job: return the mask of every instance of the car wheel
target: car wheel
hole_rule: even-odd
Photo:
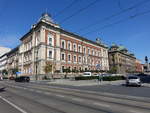
[[[126,84],[126,88],[127,87],[130,85]]]

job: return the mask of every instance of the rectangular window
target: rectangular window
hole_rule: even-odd
[[[88,54],[90,54],[90,49],[88,49]]]
[[[86,53],[86,49],[85,46],[83,50],[84,52],[85,53]]]
[[[48,43],[51,47],[53,44],[53,36],[50,34],[48,34]]]
[[[94,51],[92,49],[91,53],[92,51],[92,55],[94,55]]]
[[[49,51],[49,58],[52,59],[52,51]]]
[[[62,60],[65,60],[65,54],[62,54],[61,57]]]
[[[52,38],[50,36],[49,41],[49,45],[52,46]]]

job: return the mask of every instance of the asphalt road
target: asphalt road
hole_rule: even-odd
[[[133,86],[129,87],[131,86],[126,87],[125,82],[122,83],[120,85],[120,83],[116,85],[106,84],[108,85],[100,85],[102,84],[98,85],[84,86],[78,86],[66,85],[52,84],[48,84],[51,86],[63,88],[67,88],[76,89],[83,90],[87,91],[87,90],[99,92],[104,92],[117,94],[126,95],[135,96],[144,97],[148,97],[150,98],[150,83],[146,83],[149,84],[147,87],[145,84],[141,84],[143,85],[140,87]],[[39,83],[38,83],[34,82],[36,83],[32,83],[35,84],[48,85],[43,82]]]
[[[2,113],[150,113],[150,98],[146,97],[138,97],[126,95],[126,96],[122,95],[103,92],[99,92],[90,90],[83,90],[67,88],[62,88],[54,86],[43,85],[39,84],[24,83],[20,83],[1,81],[0,83],[0,87],[5,87],[5,90],[1,91],[0,92],[0,113],[2,109]]]

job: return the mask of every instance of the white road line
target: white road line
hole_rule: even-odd
[[[129,112],[134,113],[142,113],[142,112],[134,110],[129,110]]]
[[[118,94],[112,93],[102,92],[104,93],[100,92],[96,91],[98,92],[94,91],[90,91],[77,89],[65,88],[54,86],[48,86],[49,88],[53,88],[66,90],[73,91],[77,91],[78,92],[79,91],[85,93],[97,94],[101,94],[99,95],[103,94],[101,95],[111,96],[124,98],[133,99],[146,100],[150,100],[150,98],[146,97],[133,96]]]
[[[66,97],[64,95],[56,94],[56,96],[61,97]]]
[[[33,89],[27,89],[30,91],[36,91]]]
[[[44,94],[49,95],[51,95],[53,93],[45,92],[44,93]]]
[[[0,97],[1,99],[13,107],[18,110],[22,113],[27,113],[27,112],[16,105],[6,99],[1,96]]]
[[[145,111],[135,110],[129,110],[130,113],[150,113],[149,111]]]
[[[76,98],[72,98],[72,100],[82,102],[83,100],[84,99]]]
[[[34,91],[38,93],[44,93],[42,91],[36,90]]]
[[[110,107],[110,105],[101,103],[95,102],[92,104],[104,107]]]

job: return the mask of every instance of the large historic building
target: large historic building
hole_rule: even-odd
[[[110,47],[109,52],[109,60],[110,70],[111,70],[117,73],[122,74],[127,73],[131,73],[136,71],[136,64],[135,66],[136,59],[134,55],[134,54],[128,52],[128,51],[125,47],[121,46],[119,46],[114,44]]]
[[[43,67],[44,69],[44,67],[47,63],[52,64],[52,72],[58,71],[62,72],[62,70],[67,68],[79,70],[96,70],[98,66],[100,70],[105,70],[105,71],[109,70],[108,55],[108,47],[98,41],[98,40],[94,42],[85,38],[75,34],[67,31],[63,29],[51,19],[51,16],[46,13],[45,12],[40,19],[37,24],[33,25],[29,32],[24,35],[20,40],[21,40],[21,44],[19,48],[19,69],[22,75],[34,75],[36,74],[41,75],[45,74]]]

